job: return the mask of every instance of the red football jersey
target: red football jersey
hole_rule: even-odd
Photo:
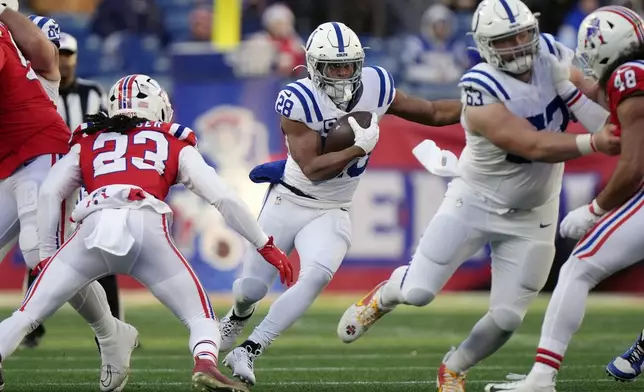
[[[606,93],[608,101],[610,113],[610,122],[618,127],[617,132],[618,136],[622,128],[617,115],[617,108],[624,98],[636,92],[644,92],[644,61],[630,61],[620,66],[614,71],[609,80],[606,89]]]
[[[40,155],[51,154],[64,154],[68,152],[70,131],[58,113],[54,104],[48,97],[30,64],[24,57],[16,45],[7,27],[0,23],[0,141],[0,179],[8,178],[23,162]]]
[[[171,186],[176,183],[179,167],[179,153],[186,146],[197,144],[195,133],[189,128],[176,124],[157,122],[146,122],[126,133],[100,132],[90,135],[83,134],[83,130],[87,128],[87,124],[83,124],[73,133],[71,145],[80,144],[80,165],[83,185],[88,193],[105,186],[121,184],[137,186],[161,200],[165,199]]]

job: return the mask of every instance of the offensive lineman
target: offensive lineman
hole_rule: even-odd
[[[10,356],[29,329],[51,315],[80,289],[101,276],[118,273],[131,275],[142,283],[190,329],[189,347],[194,357],[193,384],[196,390],[247,391],[245,387],[229,380],[218,372],[217,364],[220,336],[217,322],[206,292],[188,263],[173,244],[168,228],[171,221],[171,210],[163,201],[172,183],[182,183],[217,207],[230,225],[256,247],[261,257],[278,270],[283,282],[292,283],[292,268],[286,256],[260,228],[243,203],[221,182],[213,169],[207,165],[195,147],[196,139],[192,130],[178,124],[167,123],[172,117],[172,109],[165,92],[156,81],[145,75],[130,75],[118,80],[109,93],[109,117],[95,114],[90,123],[83,124],[72,134],[71,152],[55,164],[41,189],[39,198],[38,229],[41,242],[40,253],[40,274],[30,289],[20,309],[0,324],[0,357],[4,360]],[[82,184],[90,195],[75,207],[71,218],[80,225],[73,235],[56,251],[56,227],[61,217],[58,206]],[[129,369],[112,369],[111,377],[126,381]],[[123,352],[124,362],[129,363],[130,352]],[[101,384],[101,391],[115,390]]]
[[[486,385],[486,391],[543,392],[554,392],[556,377],[571,339],[582,323],[588,292],[600,282],[613,274],[638,262],[644,252],[641,235],[644,225],[644,190],[641,183],[644,178],[644,84],[644,21],[635,12],[623,7],[611,6],[598,9],[583,20],[578,35],[578,56],[585,60],[605,91],[610,111],[610,122],[616,125],[622,140],[621,157],[607,185],[592,202],[570,212],[561,223],[561,236],[581,239],[562,268],[545,316],[534,366],[526,378],[517,382]],[[641,372],[641,354],[636,343],[629,352],[609,364],[606,369],[617,379],[631,381]]]
[[[255,383],[253,362],[274,340],[300,317],[327,285],[339,267],[351,243],[351,225],[349,209],[353,195],[379,137],[378,121],[385,114],[393,114],[408,120],[428,125],[445,125],[457,123],[462,106],[458,100],[430,101],[409,96],[395,89],[392,75],[380,66],[363,68],[364,51],[356,34],[342,23],[330,22],[318,26],[309,37],[305,46],[308,77],[287,85],[278,95],[274,109],[281,115],[281,125],[290,153],[284,167],[277,161],[262,166],[273,170],[270,190],[259,218],[260,225],[275,238],[276,244],[289,253],[297,247],[301,263],[299,281],[273,303],[266,317],[245,342],[230,352],[223,361],[237,377],[251,385]],[[235,304],[221,322],[222,350],[230,349],[253,313],[256,303],[264,297],[275,278],[274,271],[265,267],[258,258],[250,253],[244,261],[242,276],[234,284]],[[374,113],[370,127],[363,129],[350,119],[355,135],[355,145],[342,151],[320,155],[321,141],[337,119],[353,111],[369,111]]]
[[[57,112],[54,104],[43,88],[44,78],[40,79],[17,45],[9,28],[14,28],[21,39],[21,43],[35,60],[38,68],[50,81],[54,80],[57,69],[47,67],[46,63],[55,64],[56,48],[31,21],[13,10],[19,6],[15,0],[0,4],[0,62],[0,86],[4,98],[0,101],[0,135],[3,141],[0,145],[0,199],[3,209],[0,219],[0,247],[4,251],[14,240],[19,230],[19,245],[27,265],[32,269],[39,264],[37,224],[38,191],[52,164],[68,151],[70,132]],[[109,307],[104,291],[100,285],[93,282],[85,287],[71,299],[70,303],[92,327],[101,347],[102,373],[111,367],[118,368],[127,367],[122,361],[121,353],[132,349],[135,345],[137,332],[135,328],[105,315],[103,310]],[[60,231],[57,237],[58,245],[65,238]],[[0,388],[4,385],[0,373]],[[119,382],[117,376],[111,381]],[[51,26],[57,26],[53,20]]]
[[[425,231],[410,264],[396,269],[388,280],[380,284],[361,300],[347,309],[338,326],[338,336],[347,343],[357,339],[380,318],[400,304],[424,306],[431,302],[460,265],[486,243],[490,243],[492,250],[492,285],[489,311],[474,327],[469,336],[459,347],[447,353],[438,371],[437,385],[440,392],[461,392],[465,390],[465,378],[468,370],[503,346],[521,324],[530,303],[545,284],[553,259],[563,168],[563,162],[598,150],[609,152],[620,140],[610,135],[610,127],[603,128],[608,113],[580,93],[570,81],[572,53],[547,34],[540,35],[535,15],[520,0],[485,0],[477,7],[472,26],[477,49],[486,62],[479,64],[464,74],[460,83],[464,108],[461,122],[466,131],[466,145],[459,160],[459,176],[450,183],[442,204]],[[569,121],[569,109],[594,135],[563,134]]]

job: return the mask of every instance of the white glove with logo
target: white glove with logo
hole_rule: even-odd
[[[560,225],[560,236],[576,239],[579,239],[585,235],[587,231],[593,227],[606,212],[598,206],[594,199],[593,202],[587,205],[582,206],[568,213]]]
[[[372,113],[371,123],[368,128],[362,128],[353,117],[349,117],[348,122],[355,134],[355,141],[354,145],[359,147],[364,150],[366,154],[369,154],[375,147],[379,139],[379,133],[378,118],[376,114]]]

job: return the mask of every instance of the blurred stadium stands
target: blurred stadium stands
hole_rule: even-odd
[[[24,6],[23,12],[36,12],[54,17],[65,31],[75,36],[79,42],[79,61],[78,76],[97,79],[108,84],[120,75],[135,72],[164,76],[170,72],[170,57],[175,43],[191,41],[191,14],[196,8],[212,8],[211,2],[203,0],[98,0],[86,1],[64,0],[53,2],[31,0],[28,8]],[[366,0],[358,2],[327,1],[328,7],[322,7],[314,0],[283,1],[293,9],[296,16],[297,32],[304,40],[313,27],[325,20],[335,18],[348,24],[360,34],[364,45],[372,48],[367,54],[367,64],[378,64],[392,71],[402,89],[427,97],[455,96],[454,82],[442,83],[408,83],[400,60],[403,56],[405,36],[418,33],[421,28],[421,17],[427,8],[439,1],[421,0]],[[542,32],[557,33],[560,24],[578,8],[578,2],[573,0],[549,0],[545,1],[527,1],[537,12],[543,10],[541,21]],[[465,39],[465,33],[469,30],[472,10],[477,5],[475,0],[445,0],[444,4],[448,5],[455,13],[455,18],[452,22],[456,37]],[[261,28],[261,11],[277,1],[265,0],[243,0],[243,33],[245,37]],[[142,14],[150,14],[150,6],[155,6],[160,14],[159,26],[140,28],[140,24],[156,24],[157,20],[150,23],[147,16],[131,15],[137,7],[144,7]],[[114,30],[108,34],[97,35],[97,30],[105,30],[105,25]],[[126,24],[113,22],[119,18],[127,19]],[[601,5],[596,0],[590,0],[591,7]],[[113,9],[122,9],[123,15],[115,14]],[[164,46],[167,40],[172,45]]]

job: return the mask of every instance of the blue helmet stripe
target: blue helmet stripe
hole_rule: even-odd
[[[508,16],[510,23],[514,23],[517,21],[516,20],[510,7],[506,0],[500,0],[501,5],[502,5],[506,12]]]
[[[341,30],[339,24],[336,22],[332,22],[332,24],[335,30],[337,36],[339,52],[341,52],[341,53],[345,52],[345,47]]]

